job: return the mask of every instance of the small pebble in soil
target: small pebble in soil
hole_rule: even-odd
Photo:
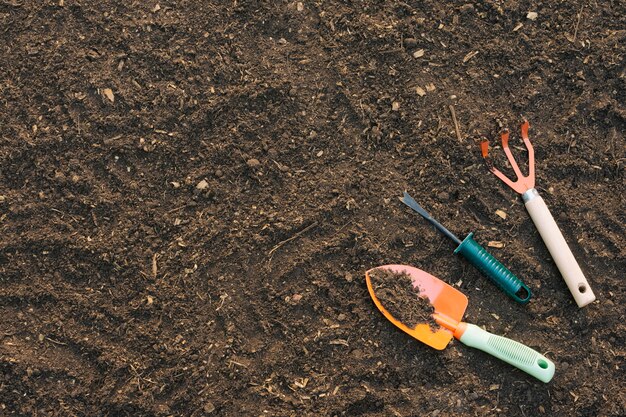
[[[404,46],[407,48],[412,48],[417,46],[417,40],[414,38],[410,37],[404,39]]]
[[[248,167],[252,168],[256,168],[260,166],[261,164],[259,160],[255,158],[250,158],[252,159],[248,159],[246,163]]]
[[[204,405],[203,409],[205,413],[212,413],[215,411],[215,407],[213,403],[209,401]]]
[[[449,193],[443,191],[437,194],[437,198],[443,201],[448,200],[449,198]]]
[[[115,99],[115,96],[111,88],[106,88],[102,90],[102,92],[111,103],[114,103]]]
[[[359,359],[363,357],[363,353],[361,349],[354,349],[351,353],[352,356]]]
[[[196,185],[196,189],[202,191],[209,187],[207,186],[209,185],[207,181],[203,179]]]

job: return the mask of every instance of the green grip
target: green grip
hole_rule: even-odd
[[[473,239],[473,233],[470,233],[455,250],[454,253],[461,255],[477,268],[509,296],[519,303],[526,304],[530,299],[532,294],[529,288],[495,258]]]
[[[552,378],[555,372],[555,367],[554,363],[536,351],[520,343],[510,339],[492,334],[472,324],[466,324],[466,328],[459,340],[463,343],[471,347],[477,348],[498,358],[512,365],[545,383],[549,382]]]

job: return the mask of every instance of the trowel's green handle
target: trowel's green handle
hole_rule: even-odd
[[[552,378],[555,372],[555,367],[554,363],[536,351],[520,343],[504,337],[494,335],[486,331],[475,325],[463,323],[466,327],[463,333],[458,339],[463,343],[472,347],[477,348],[498,358],[512,365],[545,383],[549,382]]]
[[[476,267],[508,295],[516,301],[523,304],[527,303],[531,297],[531,291],[527,286],[496,259],[473,239],[473,233],[470,233],[454,251],[455,254],[460,254]]]

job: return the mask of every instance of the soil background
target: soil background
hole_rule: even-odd
[[[624,325],[625,218],[626,4],[622,1],[308,1],[183,1],[1,0],[0,17],[0,416],[339,415],[351,416],[625,416]],[[550,384],[542,383],[496,359],[453,341],[445,351],[435,351],[397,330],[375,309],[365,286],[364,271],[389,262],[420,267],[456,286],[470,298],[466,320],[537,349],[556,362],[556,375]],[[506,169],[506,161],[495,140],[501,127],[511,128],[513,150],[521,161],[526,157],[518,135],[521,117],[528,118],[537,159],[537,185],[588,278],[599,301],[578,309],[518,196],[485,169],[476,140],[484,135],[492,139],[494,163]],[[535,296],[526,307],[512,302],[463,260],[452,255],[453,245],[397,200],[405,189],[460,238],[473,230],[479,242],[499,241],[505,245],[490,251],[530,286]],[[457,139],[449,106],[455,107],[462,140]]]

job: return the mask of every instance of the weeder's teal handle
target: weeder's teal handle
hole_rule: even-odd
[[[553,362],[534,350],[520,343],[510,339],[492,334],[473,324],[465,324],[467,327],[459,340],[466,345],[479,349],[496,357],[512,365],[545,383],[549,382],[552,378],[555,372],[555,366]]]
[[[532,295],[530,289],[510,271],[480,245],[473,239],[473,233],[470,233],[455,250],[454,253],[461,255],[477,268],[509,296],[519,303],[526,304],[530,299]]]

